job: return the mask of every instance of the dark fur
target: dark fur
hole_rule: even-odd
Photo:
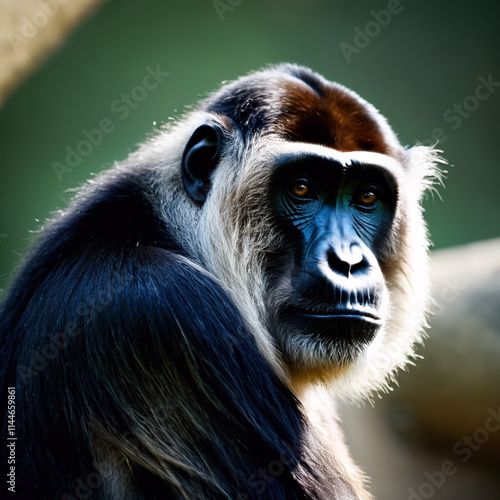
[[[96,471],[91,443],[94,433],[104,448],[116,448],[118,467],[132,471],[131,491],[146,492],[144,498],[183,498],[173,482],[177,481],[189,498],[236,498],[240,491],[252,497],[265,486],[264,498],[304,498],[304,490],[290,474],[301,460],[301,443],[304,423],[296,401],[263,360],[234,307],[220,287],[208,277],[182,260],[174,242],[156,220],[154,209],[143,196],[148,192],[148,176],[144,173],[132,178],[110,177],[108,184],[86,197],[47,230],[22,267],[1,307],[2,402],[7,400],[6,386],[16,386],[17,454],[17,498],[78,498],[77,478],[86,479]],[[155,479],[150,469],[161,462],[160,454],[169,455],[174,447],[180,454],[171,468],[172,484]],[[287,457],[283,472],[268,484],[257,473],[281,456]],[[47,354],[47,344],[59,345],[57,354],[42,367],[33,357],[35,352]],[[105,487],[95,488],[92,498],[107,498]],[[152,463],[136,463],[134,454],[140,449],[141,459]],[[304,464],[313,478],[317,473]],[[139,415],[146,425],[136,422]],[[194,477],[186,467],[197,471]]]
[[[112,492],[96,478],[98,454],[90,444],[96,439],[108,459],[112,455],[119,478],[129,476],[127,498],[239,498],[258,498],[285,499],[305,498],[305,490],[292,475],[298,464],[318,483],[311,485],[311,498],[334,498],[333,486],[321,478],[321,466],[306,461],[303,446],[304,420],[296,400],[260,355],[231,301],[215,281],[177,257],[183,254],[161,224],[146,197],[150,181],[146,172],[134,176],[110,176],[106,185],[83,196],[76,205],[46,229],[14,279],[0,313],[1,402],[7,402],[7,386],[15,386],[17,431],[16,498],[31,499],[81,498],[86,492],[79,479],[94,487],[91,498],[113,498]],[[154,467],[164,467],[173,449],[179,454],[169,468],[171,483],[155,478]],[[277,460],[284,469],[277,477],[260,474]],[[1,441],[6,443],[5,424]]]

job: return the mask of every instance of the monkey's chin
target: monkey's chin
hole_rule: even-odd
[[[283,352],[292,380],[300,385],[300,380],[329,382],[343,371],[355,365],[383,326],[383,321],[374,313],[361,313],[351,310],[336,314],[321,315],[288,310],[278,334],[278,342]]]

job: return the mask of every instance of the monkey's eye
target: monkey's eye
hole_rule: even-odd
[[[314,198],[314,191],[307,179],[301,179],[294,180],[289,187],[289,190],[292,195],[296,197],[301,199]]]
[[[358,204],[366,207],[373,206],[376,202],[378,199],[376,194],[372,191],[367,191],[358,195],[356,200]]]
[[[368,210],[376,208],[377,205],[380,198],[378,188],[371,186],[366,186],[359,191],[354,196],[350,203],[361,209],[368,209]]]

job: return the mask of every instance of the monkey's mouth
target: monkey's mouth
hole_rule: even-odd
[[[340,307],[324,312],[320,312],[294,308],[288,309],[288,314],[306,319],[325,321],[330,321],[338,319],[349,319],[367,321],[376,324],[382,324],[382,319],[373,309]]]
[[[299,327],[303,333],[314,335],[330,339],[343,339],[348,342],[361,343],[367,343],[371,341],[382,326],[383,322],[376,310],[369,308],[336,307],[336,308],[323,311],[308,310],[296,308],[288,308],[286,314],[293,324]]]

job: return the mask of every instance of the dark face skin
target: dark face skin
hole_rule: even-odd
[[[391,177],[382,167],[355,163],[345,166],[332,160],[310,157],[279,165],[276,172],[273,193],[279,226],[285,228],[287,247],[293,255],[293,265],[286,265],[289,283],[288,297],[278,313],[281,322],[304,335],[345,346],[366,344],[372,340],[382,324],[381,297],[386,291],[378,260],[385,239],[389,233],[396,203],[395,186]]]

